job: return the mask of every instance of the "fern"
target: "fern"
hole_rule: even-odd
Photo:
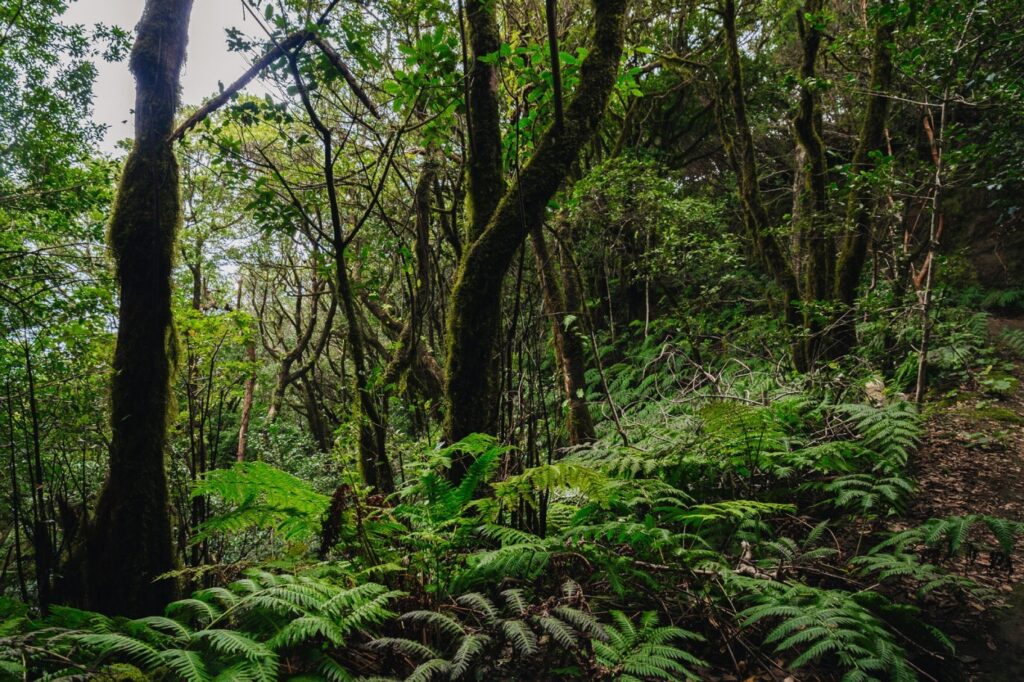
[[[948,590],[969,594],[978,599],[986,600],[992,597],[991,591],[966,578],[949,574],[930,563],[923,563],[917,555],[902,553],[891,554],[883,553],[876,553],[853,558],[852,564],[857,566],[861,575],[870,576],[879,583],[894,580],[905,580],[916,585],[918,595],[922,596],[937,590]]]
[[[606,626],[607,641],[593,641],[597,661],[611,678],[623,682],[637,682],[645,680],[697,680],[702,679],[691,668],[706,667],[707,663],[672,644],[676,641],[702,641],[704,637],[678,627],[659,626],[657,614],[651,611],[640,614],[639,626],[621,611],[611,611],[612,623]]]
[[[1018,359],[1024,359],[1024,330],[1006,328],[1001,333],[999,339],[1000,344],[1013,353]]]
[[[200,590],[190,598],[169,604],[165,616],[153,616],[131,620],[114,620],[72,609],[56,609],[47,629],[29,633],[16,645],[28,645],[34,636],[44,638],[45,647],[63,656],[53,661],[74,660],[93,672],[110,661],[129,662],[148,675],[193,681],[218,680],[277,680],[279,652],[302,650],[317,652],[324,644],[340,649],[350,645],[350,638],[368,632],[393,616],[387,605],[402,594],[369,582],[349,590],[326,580],[306,575],[273,574],[263,571],[251,571],[246,578],[223,588]],[[332,670],[327,679],[346,680],[352,677],[334,661],[318,654],[309,657],[312,670]],[[52,662],[44,658],[33,664],[43,668]],[[30,650],[36,653],[42,649],[35,645]],[[197,622],[202,629],[191,629]]]
[[[841,404],[835,407],[837,412],[845,417],[853,430],[861,436],[863,445],[878,456],[876,466],[882,471],[895,472],[903,468],[916,448],[922,434],[922,421],[913,404],[900,400],[881,407],[858,404]]]
[[[192,494],[217,499],[230,508],[227,512],[212,517],[201,525],[194,540],[198,541],[219,533],[237,533],[253,528],[271,529],[287,541],[307,541],[319,533],[322,518],[330,503],[330,498],[317,492],[305,481],[264,463],[256,461],[238,463],[229,469],[217,469],[210,472],[194,487]]]
[[[773,645],[778,653],[796,653],[788,665],[794,670],[813,662],[830,659],[847,671],[844,680],[912,680],[917,679],[907,660],[907,654],[897,643],[897,635],[889,629],[883,621],[863,605],[862,601],[879,596],[868,592],[855,594],[837,590],[820,589],[801,584],[788,584],[732,576],[729,580],[746,594],[746,599],[754,604],[739,614],[742,626],[748,628],[763,622],[775,623],[765,636],[765,644]]]
[[[891,550],[902,553],[916,546],[941,551],[947,558],[960,556],[967,552],[973,553],[985,548],[995,552],[1008,559],[1014,553],[1018,536],[1024,533],[1024,523],[983,515],[976,514],[960,517],[950,517],[943,519],[931,519],[916,527],[894,534],[871,549],[869,555]],[[989,547],[979,533],[983,527],[997,540],[995,547]]]
[[[583,643],[606,637],[604,629],[595,618],[578,607],[582,598],[577,584],[569,582],[563,586],[562,594],[539,604],[530,600],[525,591],[518,589],[503,590],[500,601],[478,592],[467,593],[455,598],[459,608],[442,608],[437,611],[417,610],[403,614],[398,620],[404,625],[422,628],[420,638],[383,637],[370,641],[369,648],[393,650],[411,663],[412,670],[408,679],[429,679],[430,675],[461,679],[471,674],[476,678],[486,677],[488,672],[500,670],[503,678],[525,679],[541,674],[541,663],[566,657],[580,661],[588,654]],[[512,669],[522,671],[521,676],[509,675]]]
[[[172,649],[159,652],[163,665],[171,671],[177,679],[187,682],[208,682],[212,677],[201,655],[197,652],[178,649]]]
[[[828,503],[837,508],[865,515],[877,515],[890,516],[900,513],[905,509],[907,501],[916,488],[910,480],[898,474],[879,477],[871,474],[862,473],[840,476],[827,483],[810,485],[820,489],[830,496]]]

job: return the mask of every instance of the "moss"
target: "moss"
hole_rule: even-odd
[[[1024,417],[1016,412],[1007,408],[998,406],[989,405],[982,407],[977,407],[969,410],[966,416],[976,420],[985,420],[1017,425],[1024,425]]]
[[[106,666],[94,674],[91,678],[96,682],[147,682],[151,679],[137,668],[128,664],[119,663]]]
[[[580,151],[596,130],[616,80],[622,49],[627,0],[595,0],[595,19],[589,54],[581,66],[579,83],[565,113],[565,125],[561,131],[549,127],[542,136],[534,153],[519,175],[517,186],[503,194],[483,232],[465,251],[452,294],[451,311],[448,320],[448,351],[446,371],[446,403],[445,434],[451,442],[473,433],[494,433],[496,429],[497,404],[494,375],[496,343],[501,321],[500,308],[502,284],[514,258],[532,226],[542,224],[548,203],[568,174]],[[451,470],[452,478],[460,478],[469,462],[457,460]]]
[[[469,115],[468,135],[470,148],[467,169],[467,186],[466,205],[467,241],[471,243],[483,233],[505,190],[503,172],[498,63],[481,59],[499,52],[501,42],[497,21],[493,11],[493,3],[479,0],[467,0],[465,7],[467,22],[467,41],[471,48],[471,62],[468,73],[467,96]]]
[[[175,353],[171,301],[171,274],[175,237],[180,217],[178,165],[169,141],[177,105],[180,69],[184,60],[191,0],[160,2],[149,0],[139,25],[130,65],[136,80],[136,140],[122,173],[109,233],[120,294],[119,319],[111,385],[111,437],[109,474],[99,496],[86,547],[86,603],[95,610],[123,615],[158,613],[178,593],[174,580],[157,578],[175,568],[164,452]]]

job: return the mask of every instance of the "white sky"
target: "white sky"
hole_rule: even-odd
[[[244,55],[227,51],[225,28],[236,26],[253,35],[259,31],[250,17],[246,16],[240,0],[194,0],[190,25],[187,61],[182,76],[182,104],[196,104],[218,92],[218,80],[228,84],[242,74],[249,65]],[[99,60],[94,102],[94,120],[109,126],[102,150],[113,151],[117,141],[133,135],[131,110],[134,104],[134,82],[128,69],[127,60],[112,64]],[[141,16],[144,0],[75,0],[64,16],[64,23],[92,26],[97,23],[112,24],[131,31]],[[260,87],[254,82],[248,90]]]

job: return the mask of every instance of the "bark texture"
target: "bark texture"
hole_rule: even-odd
[[[797,189],[798,210],[795,214],[801,263],[803,311],[803,338],[794,352],[803,356],[798,363],[811,368],[823,353],[823,318],[818,305],[831,299],[836,254],[835,249],[836,234],[829,228],[826,151],[823,134],[823,117],[817,92],[819,87],[816,69],[822,38],[820,27],[823,0],[807,0],[797,18],[801,44],[800,97],[793,123],[796,141],[802,151],[801,157],[806,166],[797,174],[804,180]]]
[[[542,289],[545,310],[551,321],[554,349],[562,380],[562,387],[566,400],[565,422],[569,445],[576,446],[595,440],[595,426],[584,393],[586,386],[585,374],[586,370],[584,349],[578,335],[579,315],[575,309],[570,307],[560,285],[554,262],[548,249],[541,227],[535,227],[530,233]],[[570,315],[576,318],[574,322]]]
[[[131,616],[161,612],[165,604],[176,596],[176,582],[158,577],[174,568],[164,451],[171,375],[175,356],[171,308],[171,271],[174,240],[181,213],[177,163],[169,140],[178,103],[179,77],[185,54],[192,0],[147,0],[129,63],[136,81],[135,140],[122,174],[110,230],[120,295],[119,322],[111,387],[112,438],[110,448],[110,472],[98,500],[87,548],[86,600],[90,607],[103,612]]]
[[[617,76],[622,49],[627,0],[595,0],[593,33],[589,53],[580,70],[580,81],[566,110],[564,128],[549,127],[540,139],[532,156],[520,172],[517,184],[502,195],[480,236],[467,246],[453,291],[448,333],[445,433],[449,441],[456,441],[472,433],[494,433],[496,429],[497,405],[493,366],[495,345],[500,326],[500,303],[503,280],[516,254],[532,227],[542,224],[548,203],[565,179],[583,146],[589,142],[599,123]],[[469,461],[458,460],[452,463],[451,476],[457,480],[463,475]],[[488,35],[497,35],[497,25],[493,15],[487,13]],[[474,138],[481,136],[480,117],[472,113]],[[471,40],[474,59],[479,59],[481,46]],[[474,23],[473,12],[469,10],[471,27]]]

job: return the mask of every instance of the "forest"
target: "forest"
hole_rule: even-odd
[[[555,680],[764,682],[1024,680],[1024,3],[998,0],[137,0],[117,23],[71,21],[69,11],[101,0],[0,0],[0,680],[190,681]],[[98,74],[108,64],[131,71],[133,137],[106,146]],[[194,60],[195,12],[216,3],[238,18],[217,39],[244,67]],[[221,84],[198,101],[183,101],[183,73],[213,72]]]

